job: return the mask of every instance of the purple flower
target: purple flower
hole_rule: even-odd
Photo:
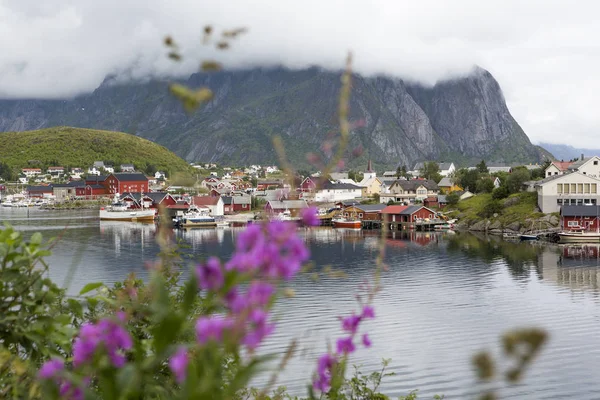
[[[267,321],[268,314],[264,311],[259,309],[253,309],[249,315],[249,320],[250,326],[245,336],[242,341],[250,350],[253,350],[261,344],[265,337],[271,334],[274,329],[274,324],[269,324]]]
[[[297,236],[295,225],[278,221],[272,221],[263,227],[258,224],[252,224],[245,231],[241,233],[236,244],[236,250],[225,266],[227,270],[237,270],[244,273],[255,272],[264,277],[289,280],[300,270],[302,263],[309,259],[309,253],[303,240]]]
[[[344,331],[354,334],[356,333],[361,320],[361,316],[358,316],[354,314],[350,316],[342,319],[342,327]]]
[[[270,301],[276,289],[270,284],[258,281],[253,281],[250,286],[247,293],[247,302],[253,306],[262,307],[266,306]]]
[[[43,379],[47,379],[56,378],[59,373],[64,370],[64,361],[59,359],[54,358],[45,362],[40,369],[38,373],[39,378]]]
[[[354,345],[352,337],[348,337],[346,338],[342,338],[338,339],[336,343],[337,353],[340,354],[346,354],[351,353],[355,351],[355,345]]]
[[[303,224],[306,226],[318,226],[320,225],[320,221],[318,217],[318,211],[316,207],[310,207],[302,209],[301,213]]]
[[[171,358],[169,361],[169,366],[171,370],[175,376],[175,380],[180,384],[184,382],[186,378],[187,371],[187,367],[189,362],[187,351],[184,347],[180,347],[177,351]]]
[[[203,344],[212,340],[218,342],[222,340],[223,333],[224,331],[233,327],[233,322],[231,319],[219,316],[212,316],[208,317],[201,317],[197,320],[196,327],[196,336],[199,344]]]
[[[116,367],[122,367],[125,362],[125,358],[121,351],[130,349],[133,345],[131,337],[126,329],[113,319],[104,319],[95,324],[86,324],[81,327],[79,335],[76,339],[73,348],[73,364],[77,366],[91,361],[98,348],[102,346],[111,360],[112,364]],[[125,318],[124,313],[117,316],[121,319]]]
[[[375,315],[373,307],[368,305],[363,308],[362,315],[363,318],[375,318]]]
[[[372,343],[371,342],[370,337],[369,339],[368,334],[364,334],[362,337],[362,342],[365,347],[370,347]]]
[[[84,400],[84,395],[82,389],[73,385],[70,381],[65,381],[60,384],[59,393],[60,397],[66,400]]]
[[[317,376],[313,383],[313,387],[317,390],[324,392],[328,390],[331,384],[331,373],[336,360],[331,354],[325,354],[318,359],[317,372]]]
[[[215,257],[210,257],[206,263],[199,265],[196,269],[197,277],[199,281],[199,285],[200,289],[207,290],[217,290],[221,288],[224,282],[224,277],[223,272],[221,268],[221,264],[219,259]]]

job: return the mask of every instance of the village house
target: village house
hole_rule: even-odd
[[[241,192],[235,192],[230,196],[222,196],[224,205],[224,214],[232,214],[240,212],[251,211],[251,206],[252,200],[251,196],[245,193]]]
[[[584,174],[581,172],[578,171],[561,175],[554,175],[537,182],[535,186],[538,196],[538,206],[543,213],[558,212],[562,205],[593,205],[600,204],[600,195],[598,191],[600,180],[591,174]]]
[[[114,173],[115,171],[113,166],[109,165],[105,165],[104,168],[104,172],[109,173]]]
[[[121,164],[120,167],[121,172],[135,172],[135,168],[133,164]]]
[[[394,181],[389,188],[387,193],[380,193],[380,203],[386,203],[390,201],[412,203],[423,200],[428,197],[436,197],[439,193],[439,187],[435,181],[423,179],[401,180],[400,179]]]
[[[42,173],[42,170],[39,168],[23,168],[20,172],[28,178],[29,178],[33,177]]]
[[[144,174],[140,173],[116,173],[112,174],[109,174],[102,184],[107,188],[107,193],[112,194],[130,192],[148,192],[149,190],[148,180]]]
[[[52,187],[52,193],[54,197],[56,202],[62,202],[70,200],[74,200],[77,196],[77,187],[84,187],[84,182],[79,182],[76,186],[73,181],[73,184],[55,184],[51,185]]]
[[[265,172],[265,173],[270,174],[279,172],[279,170],[277,166],[268,166],[264,168]]]
[[[588,158],[584,158],[584,155],[582,154],[580,159],[569,166],[568,165],[568,169],[571,173],[576,171],[585,175],[595,178],[600,178],[600,157],[595,156]]]
[[[396,171],[384,171],[383,176],[385,178],[391,178],[396,177],[397,173]]]
[[[356,204],[344,208],[342,211],[342,215],[345,217],[351,217],[359,219],[363,221],[381,221],[382,219],[381,211],[387,207],[387,206],[383,204],[372,204],[368,205]]]
[[[272,215],[277,215],[288,210],[294,218],[300,215],[301,210],[308,207],[307,201],[303,200],[287,200],[279,201],[275,200],[270,200],[266,204],[264,209],[267,214]]]
[[[423,200],[423,204],[425,207],[432,208],[439,208],[438,199],[439,196],[430,196],[432,197],[428,197]]]
[[[545,177],[548,177],[556,175],[561,175],[567,172],[569,167],[569,166],[574,163],[570,161],[565,162],[563,161],[552,161],[550,165],[545,169],[544,174]]]
[[[26,189],[27,196],[30,198],[41,198],[48,197],[53,195],[53,189],[51,185],[31,185],[33,186],[28,186]]]
[[[382,180],[376,177],[376,173],[372,168],[371,159],[368,162],[367,170],[363,174],[363,179],[357,185],[362,188],[362,197],[372,196],[381,192]]]
[[[198,206],[203,206],[209,208],[209,214],[215,217],[224,215],[224,203],[222,197],[204,196],[193,196],[191,199],[191,204]]]
[[[600,230],[600,205],[596,205],[592,206],[588,205],[562,205],[560,212],[560,226],[563,231],[577,230],[596,231]]]
[[[156,171],[154,175],[154,178],[158,180],[158,179],[162,179],[165,180],[166,178],[166,173],[161,171]]]
[[[257,191],[265,191],[270,189],[274,189],[283,188],[285,183],[281,180],[265,180],[263,181],[258,181],[257,184]]]
[[[441,176],[446,177],[450,175],[457,170],[455,166],[451,161],[450,163],[446,162],[441,162],[437,163],[439,168],[439,172]],[[414,176],[421,176],[421,170],[424,168],[425,162],[417,162],[414,167],[409,173]]]
[[[326,180],[321,187],[315,192],[314,200],[317,202],[334,202],[344,200],[348,200],[360,198],[362,195],[362,188],[356,185],[344,183],[333,183]]]
[[[130,208],[136,209],[141,208],[158,208],[161,206],[169,207],[178,203],[171,194],[164,192],[146,192],[144,193],[136,192],[134,193],[123,193],[120,197],[121,201],[128,204]]]
[[[51,175],[53,177],[59,177],[63,175],[64,175],[65,171],[64,167],[58,166],[52,166],[47,168],[47,174]]]
[[[329,175],[330,180],[334,182],[340,181],[340,180],[349,178],[348,173],[349,172],[331,172]]]
[[[447,196],[445,195],[439,195],[437,196],[438,208],[442,209],[447,206]]]
[[[87,175],[94,175],[98,176],[102,174],[102,170],[101,169],[96,167],[97,166],[93,166],[87,169]]]
[[[384,221],[388,223],[394,222],[407,223],[407,224],[435,218],[436,212],[424,206],[418,205],[391,205],[384,208],[381,212],[384,218]]]
[[[462,188],[455,183],[454,184],[453,178],[449,177],[444,177],[438,182],[438,186],[440,190],[439,191],[447,194],[456,191],[464,190]]]
[[[81,178],[84,173],[83,169],[81,168],[71,168],[70,175],[71,179],[81,179]]]
[[[488,173],[491,174],[501,172],[511,173],[512,171],[512,167],[508,166],[500,165],[496,166],[488,166]],[[477,168],[475,167],[471,167],[472,169]]]

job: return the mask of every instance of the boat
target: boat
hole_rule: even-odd
[[[2,203],[2,207],[12,207],[13,204],[11,200],[7,200],[3,202]]]
[[[449,223],[444,223],[446,224],[439,224],[434,226],[434,230],[452,230],[454,227],[454,225]]]
[[[594,232],[583,230],[575,230],[571,231],[567,231],[558,233],[560,243],[596,243],[600,242],[600,232]]]
[[[332,223],[334,228],[342,228],[361,229],[362,227],[362,221],[355,219],[350,219],[343,217],[340,217],[332,219]]]
[[[100,220],[117,221],[146,222],[153,222],[156,216],[156,209],[132,209],[125,203],[119,201],[117,195],[113,204],[109,206],[100,208]]]
[[[286,208],[286,210],[282,212],[279,213],[275,218],[275,220],[280,221],[290,221],[292,220],[292,216],[290,210]]]
[[[534,234],[522,234],[518,236],[521,241],[534,241],[539,240],[539,236]]]
[[[215,218],[209,215],[208,210],[200,209],[196,205],[191,205],[189,209],[181,216],[174,218],[174,226],[182,228],[205,227],[216,227],[217,225]]]

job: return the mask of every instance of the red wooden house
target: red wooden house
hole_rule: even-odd
[[[50,185],[43,185],[39,186],[28,186],[26,190],[27,192],[27,196],[31,198],[43,198],[45,194],[46,196],[54,194],[53,193],[53,187]]]
[[[141,173],[115,173],[109,175],[103,183],[107,189],[108,193],[113,194],[117,193],[134,192],[140,193],[149,192],[149,186],[147,177]]]
[[[259,181],[257,184],[257,191],[266,191],[264,190],[283,188],[283,182],[281,181],[274,181],[270,180],[272,181]]]
[[[301,182],[300,187],[300,191],[303,192],[308,192],[312,193],[316,190],[317,184],[314,179],[310,177],[307,177]]]
[[[600,205],[564,205],[561,207],[560,214],[561,218],[560,223],[561,228],[566,231],[571,230],[577,230],[596,231],[600,229]]]
[[[414,205],[407,206],[403,205],[391,205],[384,208],[381,212],[387,222],[397,222],[412,223],[426,219],[434,219],[436,212],[424,206]]]
[[[161,206],[169,207],[177,204],[177,201],[173,198],[171,194],[164,192],[151,192],[143,193],[125,193],[121,195],[120,200],[129,204],[131,208],[135,209],[140,208],[158,208]]]

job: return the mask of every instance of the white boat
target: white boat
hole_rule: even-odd
[[[200,209],[194,205],[191,205],[190,207],[182,216],[174,218],[174,222],[175,226],[180,227],[186,228],[201,227],[216,227],[217,223],[214,217],[210,216],[208,210]]]
[[[572,230],[574,231],[559,232],[558,235],[561,243],[600,243],[600,232],[594,232],[582,230]]]
[[[2,207],[12,207],[13,204],[11,200],[7,200],[3,202],[2,203]]]
[[[111,205],[107,207],[102,207],[100,210],[100,220],[119,221],[146,222],[153,222],[156,216],[156,209],[131,209],[126,203],[118,202],[118,194],[115,197],[115,202]]]
[[[289,210],[289,209],[284,210],[286,211],[281,212],[277,215],[275,219],[279,221],[290,221],[292,220],[292,216],[290,211]]]

